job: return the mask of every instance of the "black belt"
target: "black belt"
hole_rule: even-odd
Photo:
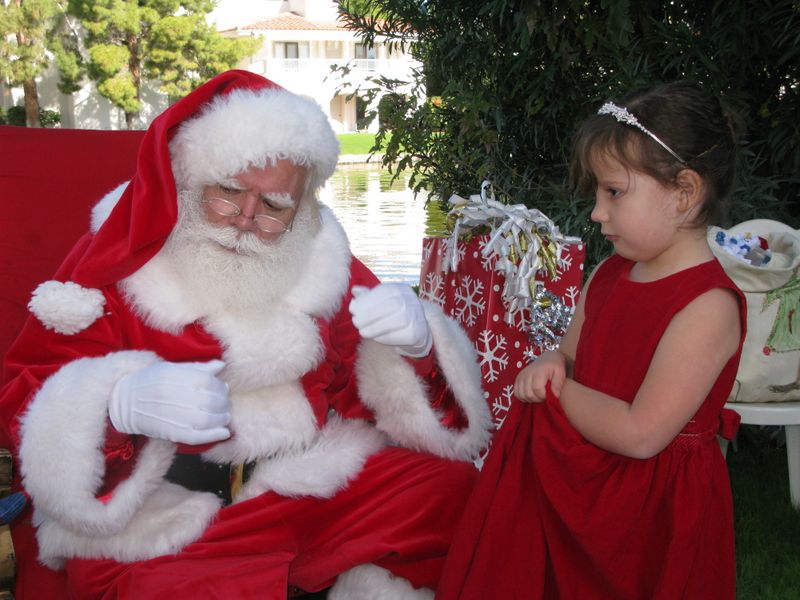
[[[214,463],[203,460],[201,456],[196,454],[177,454],[165,477],[169,481],[193,491],[211,492],[220,498],[226,506],[232,502],[232,486],[237,466],[229,463]],[[249,479],[256,462],[249,462],[244,464],[242,481],[245,482]]]

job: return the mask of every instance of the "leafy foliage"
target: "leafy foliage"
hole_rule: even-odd
[[[408,47],[423,65],[410,84],[418,91],[427,91],[428,100],[422,104],[397,92],[407,83],[377,76],[360,95],[393,94],[391,102],[381,103],[376,149],[388,132],[393,134],[384,151],[384,164],[395,169],[411,168],[414,190],[426,189],[443,203],[452,193],[475,194],[484,178],[492,181],[501,200],[534,206],[549,215],[565,232],[588,240],[589,267],[610,251],[589,219],[591,200],[574,196],[567,183],[570,141],[577,124],[608,98],[638,87],[683,78],[695,81],[719,96],[739,115],[742,142],[738,185],[728,220],[736,222],[752,218],[773,218],[800,226],[796,203],[800,187],[800,60],[800,6],[796,0],[708,0],[703,2],[646,0],[634,3],[627,0],[442,0],[423,2],[411,0],[341,0],[339,9],[350,26],[360,31],[366,44],[381,40]]]
[[[24,106],[12,106],[5,111],[4,115],[0,109],[0,125],[26,126],[26,111]],[[60,123],[61,115],[56,111],[45,109],[40,109],[39,114],[39,122],[42,127],[53,127]]]
[[[38,126],[39,107],[35,79],[49,64],[46,52],[46,43],[47,33],[58,11],[58,6],[55,0],[9,0],[0,4],[0,75],[13,86],[20,85],[24,88],[27,119],[33,126]]]
[[[123,110],[129,127],[133,126],[142,107],[140,93],[143,80],[158,81],[161,91],[175,98],[182,96],[217,74],[234,66],[244,57],[256,51],[259,42],[255,40],[233,40],[224,38],[205,22],[205,15],[213,9],[215,3],[211,0],[69,0],[68,12],[78,18],[85,32],[84,38],[87,72],[101,94]],[[80,72],[81,56],[77,46],[63,51],[63,60],[68,71],[74,74]]]
[[[7,78],[12,85],[17,85],[40,74],[48,64],[44,41],[48,25],[56,10],[55,2],[51,0],[13,0],[6,3],[0,3],[0,60],[0,74]]]
[[[47,41],[48,49],[54,54],[56,66],[60,75],[57,87],[63,94],[71,94],[80,90],[82,82],[86,74],[86,64],[81,51],[82,43],[82,38],[77,26],[66,12],[66,0],[59,0],[59,5],[62,10],[48,36]]]

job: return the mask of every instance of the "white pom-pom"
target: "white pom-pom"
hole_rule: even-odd
[[[104,312],[105,298],[99,289],[85,288],[73,282],[48,281],[39,285],[34,291],[28,307],[41,323],[47,328],[66,335],[72,335],[85,329],[95,322]]]

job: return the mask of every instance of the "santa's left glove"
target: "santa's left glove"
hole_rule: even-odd
[[[214,360],[209,362],[183,363],[159,362],[129,374],[119,380],[113,389],[109,406],[109,417],[115,429],[124,433],[144,435],[153,438],[194,445],[210,443],[229,438],[230,408],[228,385],[216,376],[224,367],[224,361]]]
[[[417,359],[428,355],[432,346],[432,335],[421,302],[413,290],[408,285],[392,283],[383,283],[371,289],[361,286],[354,286],[352,292],[354,297],[349,307],[353,322],[361,336],[389,346],[393,346],[399,354]]]

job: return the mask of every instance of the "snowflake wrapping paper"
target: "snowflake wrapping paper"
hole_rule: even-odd
[[[513,401],[513,385],[517,374],[528,362],[526,355],[539,354],[539,349],[532,347],[529,331],[530,310],[524,307],[513,310],[503,294],[505,275],[495,270],[497,258],[492,254],[484,258],[482,251],[490,238],[487,234],[473,237],[469,242],[459,241],[453,251],[458,254],[458,266],[456,272],[446,267],[445,258],[450,255],[447,247],[454,242],[452,237],[427,237],[423,239],[420,297],[441,306],[446,313],[458,321],[474,344],[478,354],[482,375],[484,393],[490,408],[495,426],[498,430],[503,424]],[[554,277],[540,274],[545,288],[560,298],[565,305],[575,308],[583,282],[583,270],[585,251],[583,244],[579,242],[564,244]]]

